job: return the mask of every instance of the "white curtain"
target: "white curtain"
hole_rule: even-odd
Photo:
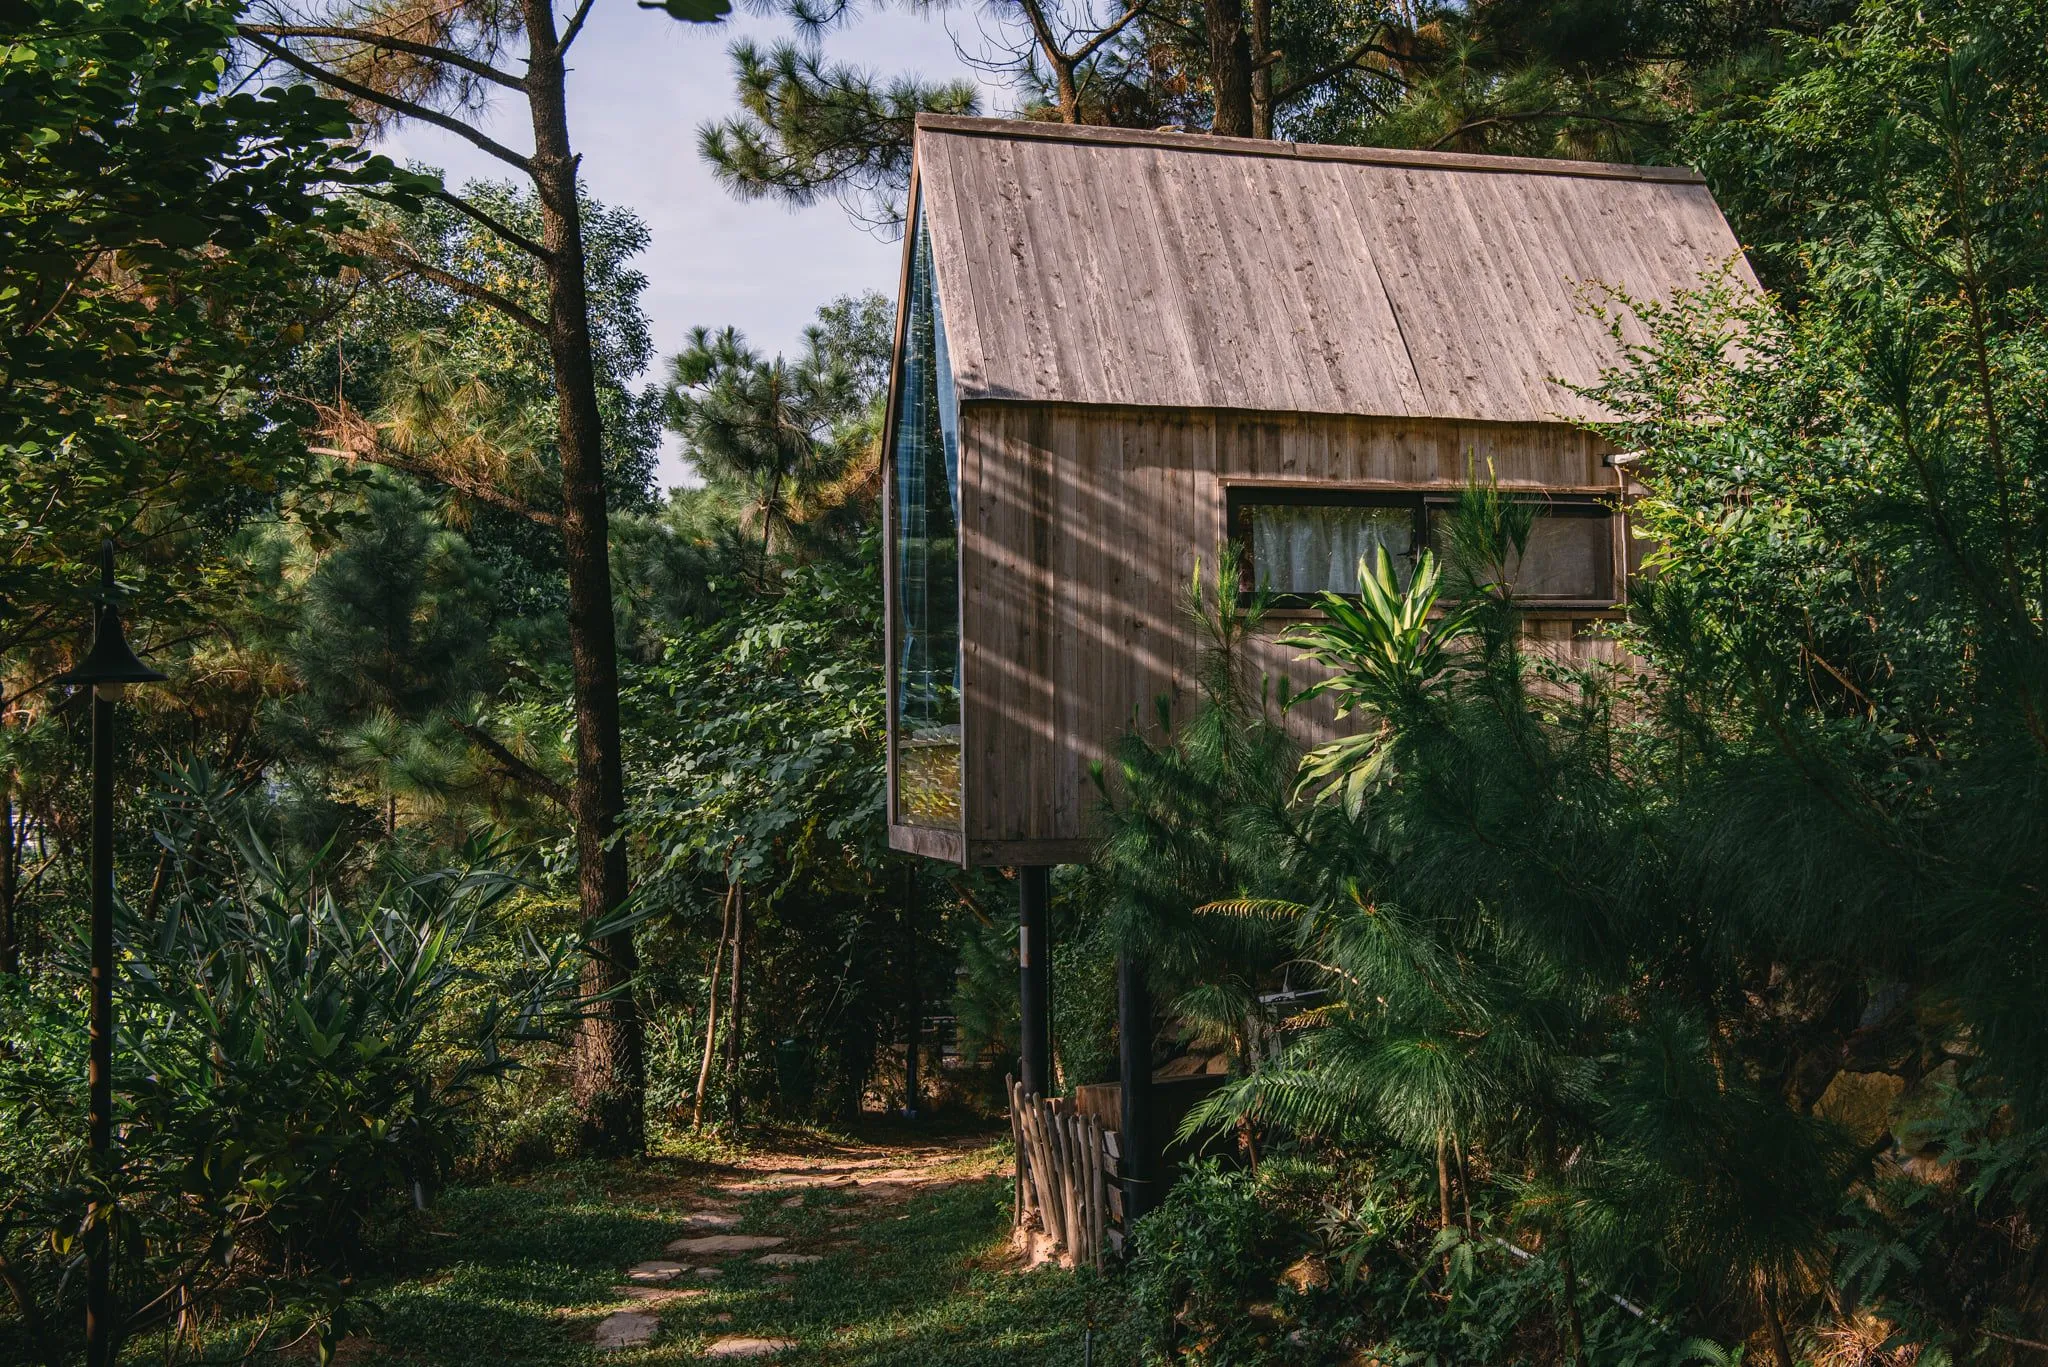
[[[1358,562],[1375,563],[1381,546],[1394,561],[1398,581],[1405,583],[1410,567],[1415,515],[1404,507],[1268,505],[1251,509],[1253,567],[1261,583],[1274,592],[1289,594],[1358,593]]]

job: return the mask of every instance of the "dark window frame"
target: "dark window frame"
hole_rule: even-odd
[[[1226,534],[1241,552],[1240,602],[1249,600],[1259,581],[1248,515],[1257,507],[1394,507],[1411,509],[1414,517],[1413,547],[1436,549],[1430,534],[1431,512],[1456,505],[1458,491],[1437,489],[1363,489],[1352,487],[1272,486],[1253,484],[1226,484]],[[1540,505],[1539,516],[1598,518],[1611,528],[1620,511],[1606,498],[1595,493],[1511,492],[1516,501]],[[1530,596],[1517,599],[1531,610],[1576,610],[1613,605],[1624,571],[1610,538],[1602,580],[1607,592],[1595,597]],[[1320,595],[1274,591],[1269,606],[1280,611],[1314,610]],[[1352,591],[1339,596],[1355,601],[1359,596]]]

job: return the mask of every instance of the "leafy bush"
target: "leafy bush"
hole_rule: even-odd
[[[515,881],[486,867],[492,850],[476,847],[462,866],[419,871],[393,864],[351,898],[328,882],[329,869],[283,858],[258,836],[247,802],[205,768],[177,773],[159,803],[170,890],[153,921],[123,912],[116,931],[122,974],[116,1047],[116,1155],[107,1173],[95,1175],[84,1151],[82,946],[74,946],[68,977],[27,990],[0,1052],[0,1130],[10,1136],[0,1183],[0,1269],[30,1337],[54,1364],[65,1347],[56,1326],[76,1323],[83,1225],[94,1205],[110,1204],[122,1336],[173,1325],[171,1350],[211,1311],[234,1301],[266,1305],[329,1340],[349,1319],[347,1282],[376,1218],[433,1189],[465,1148],[467,1115],[484,1083],[512,1069],[511,1042],[548,1038],[575,1007],[580,940],[527,941],[524,961],[476,1004],[455,1012],[458,990],[478,977],[463,961]]]
[[[1246,1314],[1247,1306],[1271,1300],[1288,1259],[1282,1212],[1251,1174],[1225,1171],[1213,1159],[1188,1171],[1135,1230],[1138,1250],[1130,1286],[1131,1303],[1142,1325],[1158,1334],[1178,1361],[1247,1364],[1294,1360],[1274,1338],[1272,1320]]]

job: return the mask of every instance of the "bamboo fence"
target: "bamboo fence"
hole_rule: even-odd
[[[1121,1194],[1117,1180],[1118,1149],[1115,1132],[1105,1130],[1095,1118],[1078,1114],[1069,1100],[1044,1100],[1008,1079],[1010,1115],[1017,1156],[1016,1173],[1015,1225],[1019,1235],[1041,1234],[1050,1242],[1052,1255],[1065,1267],[1103,1267],[1107,1252],[1121,1252],[1123,1243]]]

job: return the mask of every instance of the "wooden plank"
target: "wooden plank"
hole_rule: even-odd
[[[947,829],[901,825],[892,821],[888,828],[890,849],[956,864],[967,863],[966,843],[961,832]]]
[[[972,137],[924,124],[916,156],[962,398],[1530,421],[1594,415],[1591,404],[1550,383],[1552,376],[1585,385],[1620,354],[1603,324],[1568,303],[1581,279],[1624,281],[1644,298],[1666,298],[1741,251],[1702,184],[1513,158],[1483,168],[1459,155],[1270,154],[1270,144],[1195,145],[1168,135],[1099,134],[982,120]]]
[[[1021,1102],[1019,1086],[1014,1076],[1005,1074],[1006,1095],[1009,1101],[1008,1114],[1015,1155],[1014,1171],[1013,1229],[1021,1227],[1024,1223],[1027,1206],[1025,1164],[1025,1147],[1021,1125]]]

